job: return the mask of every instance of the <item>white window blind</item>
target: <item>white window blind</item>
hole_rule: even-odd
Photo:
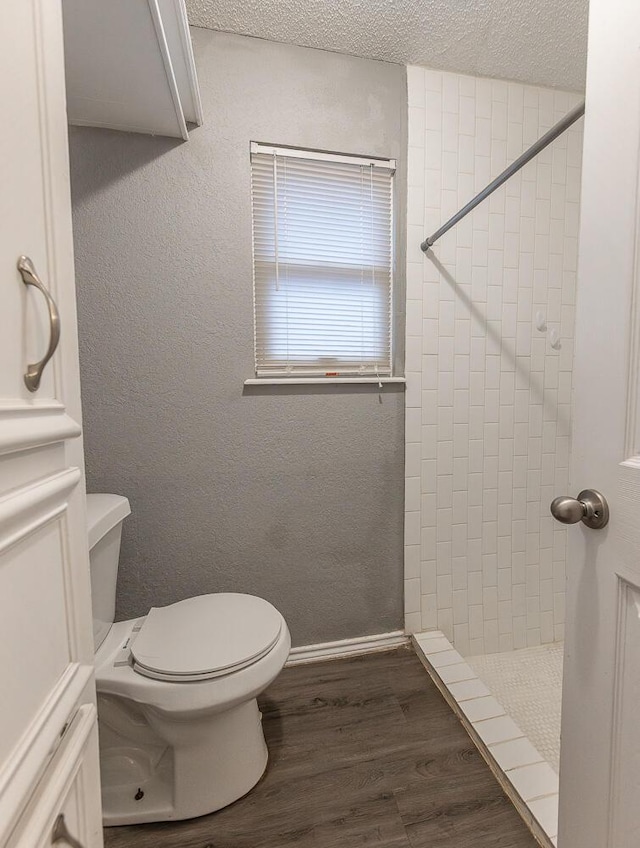
[[[253,143],[251,156],[253,223],[255,330],[255,367],[257,376],[317,376],[392,375],[393,196],[394,162],[269,147]]]

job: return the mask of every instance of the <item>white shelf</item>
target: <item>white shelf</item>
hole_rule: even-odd
[[[63,0],[68,121],[75,125],[99,127],[188,139],[188,124],[202,124],[202,115],[195,66],[184,0]]]

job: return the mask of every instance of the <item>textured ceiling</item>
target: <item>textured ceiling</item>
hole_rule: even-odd
[[[419,64],[457,72],[516,80],[533,84],[579,90],[584,88],[586,53],[588,0],[252,0],[187,0],[190,23],[198,26],[406,64]]]

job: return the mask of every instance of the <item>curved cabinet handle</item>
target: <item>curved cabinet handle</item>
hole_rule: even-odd
[[[60,317],[56,303],[48,290],[40,279],[30,258],[26,256],[21,256],[18,261],[17,266],[25,285],[32,285],[42,293],[46,301],[49,315],[50,329],[49,345],[43,358],[39,361],[28,365],[23,378],[28,391],[35,392],[39,387],[43,370],[53,355],[58,345],[60,337]]]
[[[74,836],[73,838],[66,825],[64,814],[59,814],[56,820],[52,831],[51,840],[51,844],[54,845],[60,844],[70,846],[70,848],[85,848]]]

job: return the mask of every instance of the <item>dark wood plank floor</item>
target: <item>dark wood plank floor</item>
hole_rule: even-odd
[[[410,648],[403,648],[391,652],[286,669],[260,700],[271,760],[264,778],[245,798],[214,814],[185,822],[111,828],[105,830],[106,848],[339,848],[374,846],[378,848],[537,848],[535,842],[456,718]]]

